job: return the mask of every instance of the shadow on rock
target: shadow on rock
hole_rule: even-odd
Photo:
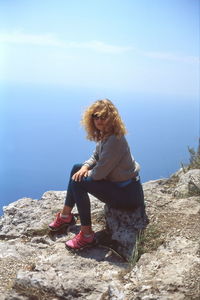
[[[117,248],[114,241],[111,240],[109,234],[106,230],[102,230],[95,233],[96,239],[95,245],[91,246],[92,247],[87,247],[77,250],[71,249],[73,250],[65,249],[71,253],[85,258],[95,259],[97,261],[106,261],[110,263],[118,265],[124,263],[126,263],[126,259],[116,251]]]

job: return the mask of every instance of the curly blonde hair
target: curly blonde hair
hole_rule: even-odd
[[[113,134],[120,138],[122,136],[126,134],[127,132],[124,124],[121,119],[121,118],[117,109],[112,102],[108,99],[101,99],[103,100],[98,100],[93,103],[92,105],[87,108],[83,114],[81,122],[87,133],[87,138],[90,140],[94,141],[98,141],[104,139]],[[100,117],[106,117],[107,122],[106,123],[106,132],[102,133],[95,127],[93,118],[92,115],[95,114]]]

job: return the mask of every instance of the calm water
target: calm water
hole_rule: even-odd
[[[198,101],[193,99],[182,99],[174,97],[169,97],[129,94],[121,94],[110,91],[99,90],[99,91],[79,89],[75,90],[60,88],[35,87],[27,86],[5,86],[0,88],[0,141],[1,145],[0,152],[0,214],[2,214],[2,206],[23,197],[28,197],[39,199],[46,190],[62,190],[66,189],[70,168],[76,162],[82,162],[88,158],[96,145],[85,139],[85,133],[80,125],[81,115],[85,108],[95,100],[104,97],[108,97],[115,103],[119,110],[128,130],[127,138],[134,156],[141,165],[141,177],[143,182],[163,177],[167,177],[180,168],[180,162],[188,162],[189,157],[187,146],[196,147],[198,140],[198,110]]]

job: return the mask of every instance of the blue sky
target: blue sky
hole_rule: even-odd
[[[31,1],[23,0],[0,0],[0,83],[23,83],[62,86],[76,88],[106,88],[115,90],[138,93],[170,95],[191,98],[198,98],[199,92],[199,0],[103,0],[99,1],[91,0],[35,0]]]

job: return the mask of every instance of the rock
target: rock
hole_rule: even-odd
[[[148,223],[148,219],[145,212],[143,208],[139,208],[134,211],[119,210],[117,209],[111,208],[105,205],[105,212],[106,226],[110,236],[111,242],[112,247],[123,257],[128,261],[132,261],[133,259],[137,240],[140,233],[144,230]]]
[[[19,237],[23,235],[39,235],[45,232],[47,228],[47,224],[51,221],[54,215],[62,206],[66,192],[48,192],[50,198],[44,197],[39,200],[35,200],[30,198],[24,198],[20,199],[14,203],[9,204],[8,206],[3,208],[4,212],[4,216],[0,220],[0,230],[1,228],[0,237],[3,238],[9,238],[13,237],[15,238]],[[51,199],[51,201],[48,200]]]
[[[174,196],[177,197],[183,197],[199,195],[200,197],[200,170],[198,169],[192,169],[194,170],[190,170],[186,173],[181,174],[181,175],[179,178],[178,184],[177,185],[174,191]]]
[[[132,281],[137,288],[133,292],[133,300],[139,294],[141,298],[139,299],[161,299],[165,300],[184,299],[196,299],[186,295],[186,285],[191,283],[195,278],[190,277],[194,269],[200,266],[200,261],[198,257],[199,246],[197,242],[192,242],[184,238],[178,237],[173,240],[170,240],[163,245],[159,247],[156,253],[147,253],[143,255],[138,263],[129,274],[129,280]],[[198,284],[198,280],[196,276],[196,288]],[[200,275],[200,268],[197,274],[197,276]]]
[[[63,205],[66,194],[66,191],[49,191],[44,194],[40,200],[36,200],[29,198],[23,198],[3,208],[4,216],[0,220],[0,238],[15,238],[23,236],[32,236],[43,235],[48,232],[48,225],[52,220],[57,212],[60,211]],[[93,213],[97,215],[97,212],[103,208],[104,204],[93,197],[91,208]],[[76,208],[73,212],[77,213]]]
[[[42,291],[49,295],[62,299],[89,299],[100,298],[101,295],[107,292],[108,288],[108,284],[100,279],[103,275],[103,268],[107,269],[109,265],[105,262],[100,274],[99,269],[98,262],[93,259],[81,257],[71,256],[67,251],[63,252],[63,248],[60,247],[56,255],[55,252],[47,258],[45,255],[40,257],[40,262],[39,260],[34,271],[22,271],[18,272],[15,284],[15,289],[18,290],[26,290],[25,289]],[[112,272],[110,267],[107,276],[107,280],[112,280],[115,267]],[[117,285],[115,289],[117,293]]]
[[[61,209],[67,191],[54,191],[46,192],[40,200],[25,198],[19,200],[4,208],[4,215],[0,219],[0,300],[62,300],[66,299],[89,300],[153,300],[194,300],[199,299],[200,255],[199,245],[200,239],[200,204],[198,195],[193,195],[182,192],[187,184],[186,178],[194,177],[197,185],[198,171],[188,173],[181,171],[169,178],[151,181],[143,184],[147,212],[150,222],[144,231],[142,239],[138,245],[139,250],[138,261],[133,264],[129,264],[104,247],[98,246],[75,253],[66,250],[64,242],[79,231],[79,223],[57,234],[51,234],[47,228],[48,223],[53,219],[55,213]],[[106,207],[104,213],[104,204],[94,197],[90,196],[92,209],[92,218],[94,229],[97,233],[109,228],[110,240],[127,246],[123,248],[116,248],[126,258],[130,257],[134,244],[126,244],[130,237],[134,241],[139,231],[146,226],[146,218],[141,217],[141,212],[137,211],[133,213],[123,214],[115,210],[110,210]],[[181,191],[179,197],[175,197],[174,191]]]

